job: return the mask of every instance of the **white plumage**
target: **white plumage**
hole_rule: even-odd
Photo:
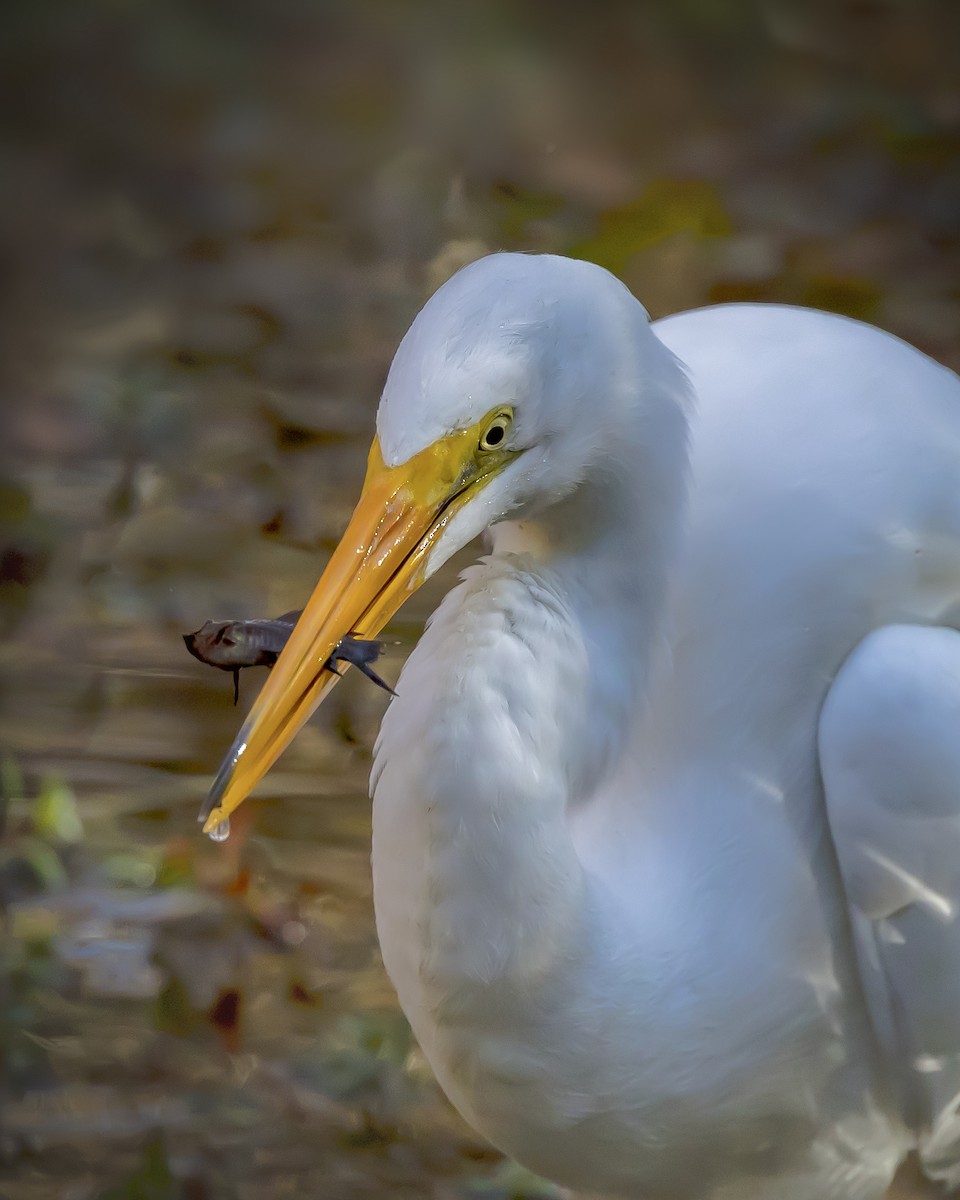
[[[954,920],[960,891],[960,634],[920,626],[947,621],[960,599],[960,386],[953,375],[889,335],[833,315],[770,306],[726,306],[672,317],[647,329],[640,305],[602,271],[564,260],[499,256],[467,269],[428,303],[397,357],[378,418],[385,458],[399,457],[510,397],[521,423],[530,405],[531,467],[520,458],[482,524],[519,497],[532,514],[492,528],[493,553],[447,597],[405,668],[381,731],[374,772],[374,864],[378,927],[388,972],[440,1082],[470,1122],[533,1169],[573,1186],[660,1198],[763,1197],[848,1200],[881,1196],[906,1147],[936,1126],[936,1166],[951,1173],[960,1162],[952,1106],[960,1089],[960,937]],[[820,712],[829,793],[825,800],[817,759]],[[680,427],[690,420],[689,477]]]
[[[378,415],[379,446],[388,474],[504,405],[512,413],[508,460],[435,528],[424,576],[489,525],[492,550],[445,599],[405,667],[382,727],[373,770],[375,910],[385,963],[410,1021],[444,1089],[474,1127],[534,1170],[569,1186],[660,1200],[877,1200],[911,1146],[939,1178],[960,1176],[960,531],[960,380],[893,336],[837,316],[776,306],[728,305],[649,323],[639,303],[602,269],[561,258],[497,255],[464,269],[427,303],[397,352]]]

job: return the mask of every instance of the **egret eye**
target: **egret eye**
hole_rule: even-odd
[[[487,451],[494,450],[504,442],[512,420],[512,411],[508,410],[497,414],[491,421],[480,440],[479,447],[481,451]]]

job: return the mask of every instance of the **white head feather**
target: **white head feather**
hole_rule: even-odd
[[[575,491],[586,479],[600,480],[621,468],[654,479],[662,465],[673,477],[669,505],[678,510],[677,489],[682,487],[687,389],[677,362],[651,331],[646,310],[616,278],[595,264],[549,255],[495,254],[465,267],[436,292],[419,313],[401,343],[389,371],[377,417],[378,436],[386,465],[398,465],[450,432],[471,426],[497,406],[512,406],[515,418],[507,444],[523,452],[450,522],[430,560],[431,572],[481,531],[506,517],[538,515]],[[661,456],[661,463],[637,461],[636,450],[644,441]]]

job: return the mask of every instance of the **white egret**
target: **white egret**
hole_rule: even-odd
[[[957,1180],[960,1164],[960,380],[897,338],[839,316],[778,306],[722,305],[650,323],[641,305],[605,270],[561,257],[502,254],[467,266],[431,298],[401,343],[385,384],[364,490],[351,523],[219,775],[204,815],[211,830],[245,797],[334,682],[320,667],[346,632],[370,638],[424,578],[486,528],[490,551],[446,597],[405,666],[380,731],[372,777],[376,918],[385,964],[410,1022],[444,1090],[472,1125],[531,1169],[570,1186],[653,1200],[875,1200],[912,1147],[934,1178]]]

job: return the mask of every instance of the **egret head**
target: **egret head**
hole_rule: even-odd
[[[606,458],[622,434],[624,410],[636,406],[638,353],[645,337],[654,342],[643,307],[616,278],[591,263],[559,257],[498,253],[467,266],[441,287],[421,310],[400,345],[389,372],[377,416],[378,444],[388,468],[415,461],[418,455],[442,445],[450,447],[458,467],[476,467],[483,482],[446,525],[426,564],[428,574],[486,527],[508,515],[522,515],[547,506],[578,486],[600,457]]]
[[[439,566],[484,529],[510,515],[525,515],[550,506],[577,488],[599,461],[614,457],[628,414],[637,415],[647,341],[665,353],[650,331],[643,308],[615,278],[592,264],[556,257],[501,254],[478,261],[458,273],[429,300],[402,341],[387,377],[361,497],[347,530],[218,776],[202,816],[209,830],[245,798],[336,681],[322,665],[346,633],[372,638],[402,603]]]

